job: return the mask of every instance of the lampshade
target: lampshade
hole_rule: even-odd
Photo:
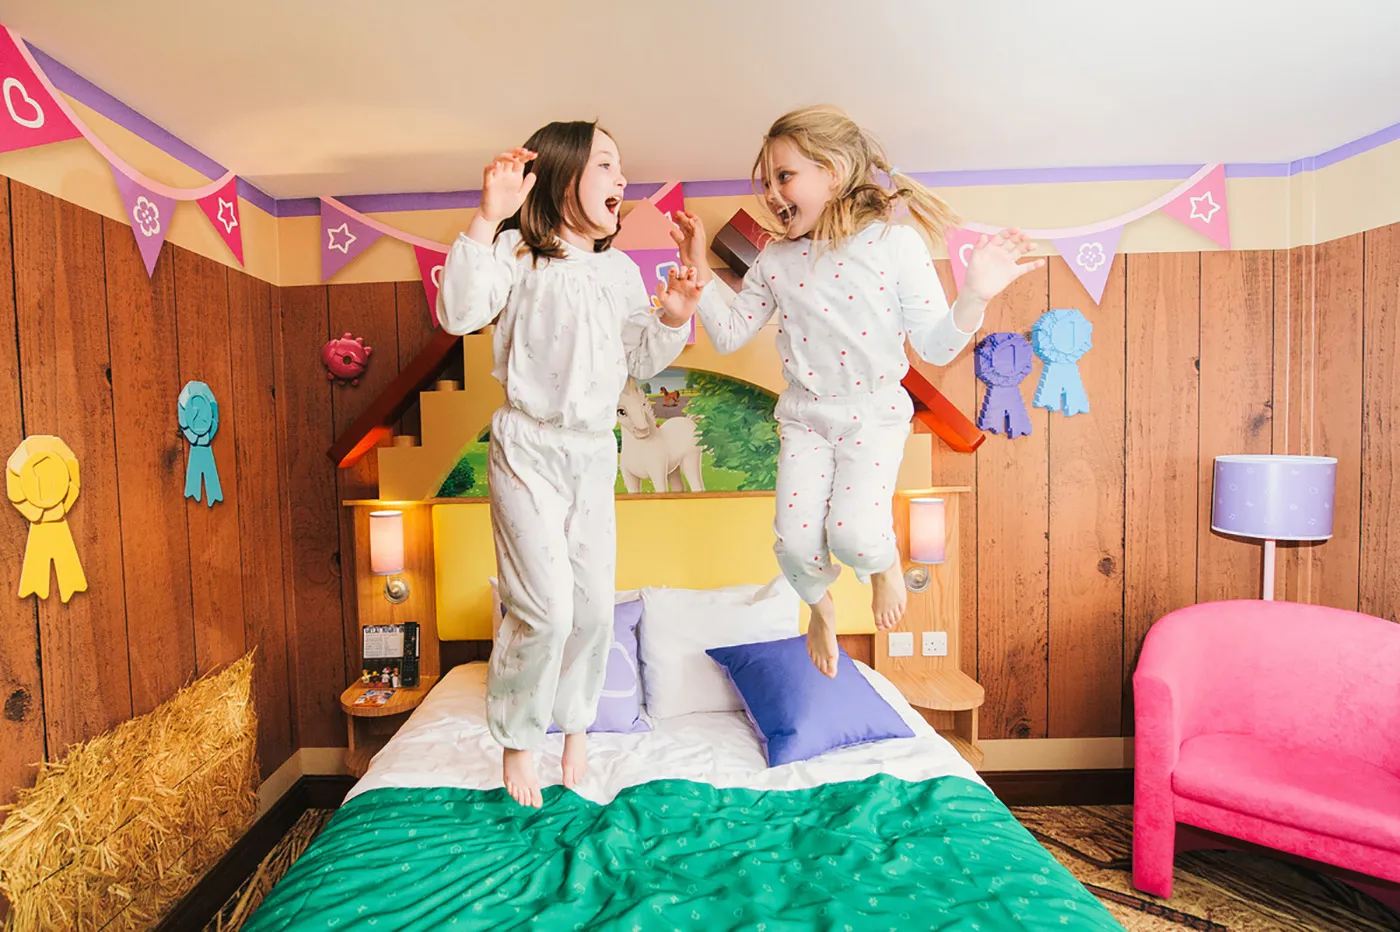
[[[946,541],[944,500],[940,498],[911,498],[909,502],[909,558],[911,562],[921,564],[940,564],[944,562]]]
[[[404,568],[404,547],[403,514],[401,510],[371,512],[369,518],[370,570],[374,575],[390,575],[401,573]]]
[[[1269,540],[1315,541],[1328,539],[1332,535],[1336,458],[1321,456],[1268,455],[1223,455],[1215,458],[1212,518],[1212,530],[1226,534]]]

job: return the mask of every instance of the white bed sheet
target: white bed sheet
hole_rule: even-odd
[[[915,737],[872,742],[829,752],[807,761],[770,768],[745,712],[698,713],[650,722],[653,731],[639,734],[590,734],[588,774],[576,792],[595,803],[606,804],[625,788],[658,779],[686,779],[721,787],[790,790],[864,779],[880,772],[913,782],[954,774],[982,784],[974,769],[915,711],[885,677],[858,661],[852,661],[909,725]],[[488,731],[485,708],[485,663],[471,663],[451,669],[375,758],[347,798],[381,787],[450,787],[486,790],[501,787],[501,750]],[[559,784],[562,735],[552,735],[536,760],[542,785]]]

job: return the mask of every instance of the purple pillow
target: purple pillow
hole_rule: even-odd
[[[594,723],[586,731],[593,732],[632,733],[651,731],[650,725],[641,716],[641,692],[638,670],[636,629],[642,617],[644,603],[639,599],[615,604],[613,639],[608,656],[603,689]],[[551,724],[548,731],[552,733],[560,731],[556,725]]]
[[[706,653],[722,667],[743,701],[770,767],[806,760],[833,749],[882,739],[914,737],[910,727],[860,672],[844,650],[840,650],[837,675],[830,679],[816,669],[808,655],[805,635],[778,640],[707,649]]]

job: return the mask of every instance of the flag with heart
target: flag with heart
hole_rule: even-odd
[[[3,94],[4,111],[0,113],[0,152],[7,152],[77,138],[81,134],[57,103],[16,46],[16,37],[0,26],[0,90]]]
[[[1122,232],[1121,226],[1106,231],[1087,235],[1051,239],[1054,245],[1096,304],[1100,302]]]
[[[198,200],[197,202],[216,230],[230,248],[241,266],[244,262],[243,245],[236,186],[237,178],[231,178],[219,191]]]
[[[968,263],[973,249],[982,234],[960,228],[950,228],[944,232],[944,241],[952,267],[956,290],[961,291],[963,285]]]
[[[1225,173],[1223,165],[1217,165],[1206,176],[1163,207],[1161,211],[1210,238],[1223,248],[1228,249],[1230,244],[1225,186]]]
[[[328,280],[345,265],[379,239],[382,233],[360,220],[344,212],[323,198],[321,202],[321,237],[322,281]]]
[[[111,166],[139,251],[149,275],[153,274],[153,270],[168,232],[170,221],[177,202],[172,198],[156,193],[130,178],[116,166]]]
[[[430,249],[415,243],[414,248],[420,270],[421,277],[434,327],[442,325],[437,316],[437,297],[440,286],[441,276],[447,256],[447,252]]]

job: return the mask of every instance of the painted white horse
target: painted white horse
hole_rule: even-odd
[[[688,416],[671,417],[658,424],[652,405],[634,379],[629,378],[619,399],[617,412],[622,438],[620,467],[626,489],[630,493],[639,493],[642,479],[650,479],[656,492],[685,491],[681,481],[683,476],[690,492],[705,491],[701,474],[702,450],[699,445],[696,421]]]

